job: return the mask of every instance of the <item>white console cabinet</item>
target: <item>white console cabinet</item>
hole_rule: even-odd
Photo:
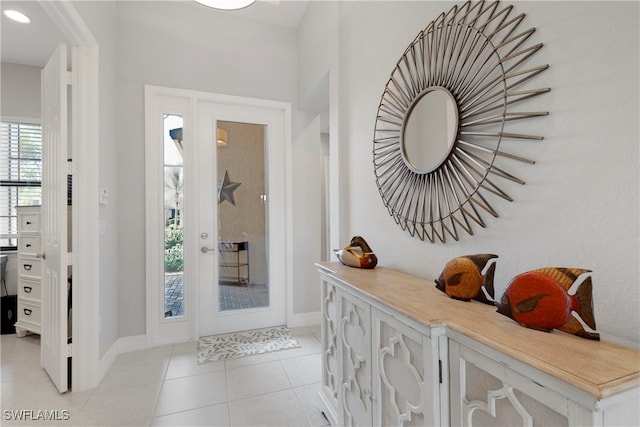
[[[441,393],[440,368],[442,363],[439,343],[447,344],[439,338],[443,330],[439,325],[425,326],[403,316],[392,308],[371,300],[357,290],[323,275],[322,287],[323,309],[322,327],[323,363],[323,384],[320,394],[325,406],[325,414],[332,425],[359,426],[381,425],[388,426],[394,425],[417,426],[447,424],[441,419],[440,402]]]
[[[433,282],[384,268],[366,270],[346,267],[338,263],[316,264],[321,275],[322,297],[322,386],[320,394],[327,417],[332,425],[359,426],[543,426],[640,426],[640,352],[608,341],[591,341],[558,332],[548,333],[526,329],[497,313],[494,307],[485,304],[452,300],[436,289]]]
[[[390,426],[401,425],[408,426],[447,425],[447,413],[440,410],[442,393],[441,387],[445,380],[440,375],[440,367],[447,364],[440,357],[440,339],[441,327],[426,328],[418,325],[392,311],[374,307],[372,316],[373,324],[373,348],[374,356],[373,370],[374,396],[373,421],[370,425]]]

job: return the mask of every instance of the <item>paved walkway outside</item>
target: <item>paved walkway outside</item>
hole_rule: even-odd
[[[268,288],[264,285],[241,285],[222,282],[219,287],[220,291],[220,310],[222,311],[261,307],[268,306]],[[165,274],[165,317],[178,317],[184,315],[183,292],[183,273],[173,273],[171,274]]]
[[[165,317],[174,317],[183,316],[184,312],[183,303],[183,274],[180,273],[165,274]]]

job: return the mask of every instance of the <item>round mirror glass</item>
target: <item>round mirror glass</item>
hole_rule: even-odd
[[[420,173],[428,173],[437,169],[449,155],[457,136],[458,126],[458,112],[455,99],[449,91],[442,87],[431,87],[425,91],[421,97],[418,97],[407,115],[402,133],[402,152],[405,163],[414,171]]]

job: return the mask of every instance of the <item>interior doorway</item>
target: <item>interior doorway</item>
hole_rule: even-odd
[[[96,342],[99,336],[97,296],[98,284],[98,220],[97,207],[93,203],[98,176],[97,158],[98,134],[98,60],[97,43],[84,21],[70,2],[19,2],[21,7],[41,9],[35,12],[41,17],[42,28],[51,24],[59,30],[60,37],[49,37],[48,42],[64,41],[77,53],[72,60],[72,69],[76,70],[73,76],[75,90],[71,94],[73,101],[69,114],[72,118],[70,131],[73,135],[70,152],[75,156],[71,172],[74,176],[73,217],[82,217],[84,221],[72,221],[74,254],[73,279],[78,286],[72,291],[76,307],[73,314],[78,321],[74,322],[71,333],[76,346],[68,350],[72,355],[72,376],[73,391],[79,392],[94,388],[100,382],[99,357],[99,347]],[[43,50],[39,47],[49,46],[40,39],[28,37],[4,37],[9,25],[3,25],[3,47],[6,39],[19,43],[19,50],[27,55]],[[23,45],[35,40],[38,48],[34,50]],[[67,328],[60,328],[58,336],[67,337]],[[65,175],[62,180],[66,182],[66,162],[61,168]],[[67,351],[59,358],[67,363]],[[6,57],[3,50],[3,63]]]

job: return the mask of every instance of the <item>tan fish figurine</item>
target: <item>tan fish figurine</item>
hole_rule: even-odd
[[[587,326],[595,330],[596,326],[595,322],[592,295],[592,284],[591,277],[586,275],[590,270],[574,268],[542,268],[515,276],[508,285],[498,306],[498,312],[512,319],[521,325],[530,328],[549,332],[555,329],[574,335],[593,340],[599,340],[599,333],[587,331],[579,320],[572,315],[572,311],[576,312]],[[569,290],[580,277],[582,281],[574,294],[568,294]]]
[[[377,258],[365,240],[360,236],[355,236],[351,239],[350,244],[339,250],[334,250],[334,252],[341,263],[345,265],[358,268],[371,269],[377,265]]]
[[[493,284],[495,269],[495,259],[499,256],[492,254],[478,254],[454,258],[445,265],[438,279],[435,280],[437,288],[452,298],[465,301],[473,299],[487,304],[494,305],[494,288]]]

